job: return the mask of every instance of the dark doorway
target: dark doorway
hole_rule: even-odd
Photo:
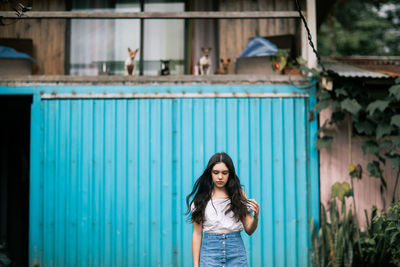
[[[32,96],[0,96],[0,183],[0,265],[10,263],[10,266],[28,266],[29,204],[29,182],[30,138],[30,121]]]

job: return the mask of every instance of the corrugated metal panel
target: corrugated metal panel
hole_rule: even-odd
[[[390,78],[390,76],[376,71],[372,71],[364,69],[351,65],[343,63],[335,62],[323,62],[324,65],[327,70],[329,70],[333,71],[342,77],[357,78]]]
[[[262,206],[259,227],[252,237],[243,234],[251,266],[308,266],[310,198],[308,160],[310,156],[308,146],[307,98],[250,98],[182,99],[133,99],[35,100],[33,116],[41,114],[40,131],[35,118],[35,127],[41,134],[32,138],[41,138],[41,144],[33,146],[35,150],[43,149],[42,168],[34,168],[32,175],[34,190],[32,197],[31,210],[37,212],[37,217],[31,215],[31,264],[36,261],[45,266],[191,266],[191,224],[187,223],[184,214],[186,207],[184,200],[212,154],[219,151],[225,151],[231,155],[247,195],[258,200]]]

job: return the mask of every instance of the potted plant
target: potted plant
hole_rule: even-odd
[[[304,63],[305,61],[300,57],[294,59],[290,56],[289,51],[288,49],[278,49],[278,50],[272,57],[271,64],[272,62],[272,68],[274,71],[278,71],[282,74],[289,75],[299,75],[301,74],[301,70],[299,69],[299,65]]]

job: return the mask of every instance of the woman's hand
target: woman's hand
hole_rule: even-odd
[[[257,219],[258,219],[259,211],[260,207],[258,203],[254,200],[256,199],[248,199],[248,200],[250,204],[250,210],[253,211],[253,217]]]
[[[247,197],[244,191],[242,191],[242,192],[244,196],[248,201],[249,207],[252,212],[253,212],[253,216],[252,218],[250,212],[244,217],[242,221],[245,231],[248,235],[252,235],[256,229],[258,225],[258,220],[260,207],[258,203],[254,200],[256,199],[247,199]]]

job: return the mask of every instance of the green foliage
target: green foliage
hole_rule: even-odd
[[[375,125],[371,122],[367,120],[362,120],[364,121],[357,121],[354,123],[354,127],[355,127],[358,133],[362,134],[371,135],[374,133]]]
[[[347,98],[341,102],[341,107],[344,111],[348,111],[349,112],[353,115],[357,115],[359,111],[360,111],[362,107],[361,106],[357,101],[358,100],[352,99]]]
[[[392,86],[386,90],[368,90],[361,82],[344,80],[336,82],[336,85],[331,92],[321,88],[314,94],[318,100],[315,110],[319,113],[330,106],[332,110],[331,117],[326,121],[331,125],[349,118],[353,126],[352,131],[359,135],[366,135],[370,137],[362,143],[362,149],[365,154],[370,154],[376,157],[368,164],[366,169],[372,177],[378,178],[381,182],[380,187],[381,197],[384,204],[385,202],[385,193],[387,189],[383,171],[383,167],[388,161],[393,169],[400,168],[400,117],[398,107],[400,103],[400,80],[398,77]],[[332,136],[326,136],[325,131],[327,123],[317,131],[318,136],[322,136],[316,142],[316,148],[319,149],[325,148],[331,145],[333,141]],[[350,177],[358,177],[353,169],[350,173]],[[396,185],[400,177],[400,172],[396,179]],[[358,172],[361,178],[362,168]],[[393,188],[393,196],[395,191]]]
[[[393,143],[391,140],[386,140],[382,141],[379,145],[379,148],[382,149],[388,147],[392,147]]]
[[[271,58],[271,62],[272,68],[275,72],[275,70],[282,71],[288,63],[288,59],[289,51],[288,49],[278,49],[278,50]]]
[[[390,102],[388,101],[380,100],[376,100],[368,105],[366,110],[368,111],[371,116],[375,111],[376,110],[378,110],[382,112],[388,107]]]
[[[376,139],[378,139],[378,140],[385,136],[389,136],[393,129],[393,127],[388,123],[381,123],[377,125],[376,134]]]
[[[341,111],[336,111],[332,113],[330,122],[328,123],[330,124],[334,124],[343,120],[344,120],[345,116],[345,113]]]
[[[322,100],[318,102],[314,107],[314,109],[318,112],[320,112],[328,107],[330,107],[328,106],[332,103],[331,102],[330,100]]]
[[[320,27],[318,34],[318,51],[323,55],[336,55],[340,56],[353,55],[400,55],[400,47],[398,43],[400,36],[398,29],[400,28],[400,22],[398,19],[400,16],[400,5],[398,1],[392,0],[378,1],[380,0],[337,0],[326,20]],[[384,8],[384,4],[392,3],[392,8]]]
[[[400,147],[400,135],[396,136],[393,140],[392,145],[393,143],[393,147]]]
[[[337,209],[336,195],[338,191],[350,193],[351,189],[348,184],[343,183],[338,185],[336,184],[332,186],[332,200],[329,213],[329,221],[327,212],[324,205],[321,205],[320,225],[314,225],[313,221],[311,222],[312,244],[312,260],[313,266],[361,266],[365,267],[380,266],[394,267],[400,265],[400,201],[393,203],[387,211],[379,214],[376,207],[372,207],[371,212],[371,218],[369,220],[367,210],[365,213],[367,224],[367,230],[360,232],[356,218],[352,211],[346,209],[345,201],[341,201],[341,209]]]
[[[354,221],[355,219],[351,210],[347,211],[346,206],[344,201],[341,201],[342,205],[340,211],[337,207],[336,199],[332,194],[332,202],[330,212],[329,223],[327,217],[327,213],[324,205],[321,205],[321,223],[319,228],[312,225],[312,246],[313,250],[312,257],[313,266],[319,267],[320,266],[353,266],[354,261],[355,241],[357,238],[357,233],[358,229]],[[335,192],[334,187],[339,188],[337,186],[332,187],[332,192]],[[348,188],[346,192],[348,193],[352,190]]]
[[[380,169],[379,162],[375,161],[372,162],[368,163],[367,167],[367,171],[368,171],[370,176],[379,178],[382,174],[381,167]]]
[[[342,202],[343,202],[345,197],[349,197],[353,195],[352,189],[351,189],[349,184],[346,182],[341,183],[337,182],[332,186],[331,191],[331,196],[332,198],[336,198],[336,197]]]
[[[375,141],[366,141],[362,143],[362,149],[364,154],[370,154],[377,155],[375,154],[379,153],[379,146],[377,142]]]
[[[353,197],[353,206],[356,211],[354,195],[353,178],[361,178],[363,170],[360,164],[355,165],[350,161],[349,174],[351,178],[351,186],[346,183],[335,183],[332,187],[332,202],[329,219],[325,207],[321,205],[321,217],[320,226],[312,227],[312,244],[313,250],[312,259],[314,266],[400,266],[400,203],[396,190],[399,183],[400,173],[400,113],[398,109],[400,102],[400,76],[390,88],[366,88],[361,80],[337,80],[334,84],[334,88],[330,92],[320,87],[315,93],[318,103],[315,109],[318,113],[329,107],[332,109],[331,117],[327,119],[317,133],[320,138],[316,141],[316,149],[324,148],[332,144],[333,138],[324,132],[327,126],[349,119],[349,137],[351,142],[353,130],[358,135],[368,135],[367,140],[362,143],[363,153],[373,155],[374,159],[368,163],[366,169],[369,175],[376,178],[380,181],[379,188],[384,208],[388,188],[384,177],[383,166],[389,161],[392,168],[397,170],[397,175],[392,194],[392,206],[388,211],[378,215],[376,208],[372,210],[371,221],[366,214],[368,227],[366,231],[360,233],[356,214],[346,210],[345,201],[346,197]],[[368,28],[372,24],[366,23],[355,23],[355,27],[363,27]],[[354,12],[362,13],[362,9],[349,12],[346,19],[351,19]],[[336,208],[336,198],[343,203],[340,210]],[[370,0],[365,0],[370,4],[376,5]],[[353,3],[358,1],[351,0],[347,2]],[[360,8],[364,6],[358,2]]]
[[[334,92],[337,97],[338,97],[342,96],[347,97],[348,95],[347,91],[342,88],[338,88],[340,89],[336,89]]]
[[[320,227],[315,226],[312,231],[312,244],[313,250],[312,259],[314,266],[400,266],[400,227],[399,223],[400,213],[400,200],[385,213],[378,215],[376,208],[372,211],[371,220],[368,220],[368,230],[360,233],[356,214],[346,210],[345,201],[346,197],[353,197],[353,208],[356,204],[354,197],[353,178],[362,178],[362,166],[351,163],[349,167],[349,174],[351,178],[351,186],[347,183],[335,183],[332,187],[331,197],[333,198],[329,218],[323,204],[321,208],[321,218]],[[319,112],[331,106],[332,114],[318,131],[318,136],[322,136],[316,142],[316,147],[320,149],[331,144],[333,139],[324,132],[328,124],[335,124],[348,117],[354,128],[348,128],[352,131],[355,130],[356,134],[366,135],[370,136],[362,144],[363,153],[373,155],[374,159],[367,164],[366,170],[371,177],[375,177],[380,181],[379,188],[384,208],[387,186],[382,167],[389,161],[392,168],[397,169],[397,175],[392,195],[392,204],[396,201],[396,191],[400,175],[400,118],[399,111],[395,107],[400,104],[400,78],[387,90],[379,90],[379,95],[371,93],[364,88],[362,84],[355,82],[349,82],[337,83],[337,87],[330,91],[319,89],[315,95],[319,101],[324,102],[315,109]],[[336,207],[336,199],[342,202],[342,207],[339,211]]]
[[[318,150],[322,148],[330,146],[333,140],[333,137],[329,136],[324,136],[322,137],[317,139],[316,144],[316,149]]]
[[[396,155],[394,156],[387,156],[390,158],[392,167],[393,169],[398,168],[400,167],[400,156]]]
[[[357,259],[357,264],[360,266],[400,266],[400,201],[393,203],[387,211],[377,215],[377,209],[373,206],[371,214],[371,219],[369,220],[366,212],[366,218],[368,223],[367,230],[362,234],[361,239],[363,257]]]
[[[396,126],[400,128],[400,114],[396,115],[395,115],[391,117],[391,125],[392,125]]]
[[[390,95],[390,96],[394,97],[397,101],[400,101],[400,84],[398,84],[393,86],[389,89]],[[398,81],[397,83],[399,83]]]

